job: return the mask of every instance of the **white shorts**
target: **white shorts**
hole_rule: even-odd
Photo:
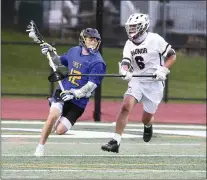
[[[162,100],[163,96],[164,85],[163,82],[159,81],[140,82],[138,81],[133,80],[129,82],[127,92],[126,90],[125,95],[130,95],[136,98],[137,101],[142,103],[143,105],[144,110],[149,113],[154,114],[156,111],[158,107],[158,106]]]

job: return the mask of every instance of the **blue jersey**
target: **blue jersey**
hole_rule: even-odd
[[[78,46],[76,46],[71,48],[68,52],[64,54],[60,57],[61,63],[63,65],[67,67],[69,74],[105,74],[106,72],[106,66],[102,57],[100,53],[98,52],[94,54],[84,55],[82,53],[82,47]],[[98,86],[100,85],[103,78],[104,77],[92,76],[69,76],[69,77],[61,81],[65,90],[75,89],[79,89],[85,85],[89,81],[93,82],[94,83]],[[82,108],[85,108],[89,100],[89,98],[82,98],[78,100],[73,98],[72,102]],[[60,89],[59,85],[57,89]]]

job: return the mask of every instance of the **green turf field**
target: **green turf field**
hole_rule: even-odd
[[[30,46],[32,45],[2,45],[2,92],[19,93],[50,93],[49,88],[50,84],[47,80],[47,76],[48,76],[50,72],[47,60],[41,53],[38,45]],[[200,98],[206,98],[206,61],[204,57],[187,57],[180,53],[177,53],[177,63],[171,71],[169,78],[169,97]],[[103,82],[102,91],[102,95],[109,96],[122,96],[126,89],[127,83],[122,81],[118,78],[105,78]],[[122,49],[112,48],[103,48],[103,56],[105,60],[107,67],[107,73],[118,73],[118,61],[120,61],[122,57]],[[15,41],[31,41],[28,37],[26,33],[24,34],[16,33],[2,30],[2,40]],[[56,46],[58,53],[61,54],[67,51],[71,47],[63,46]]]
[[[43,122],[35,121],[6,121],[2,120],[1,125],[2,135],[1,133],[2,179],[8,179],[12,178],[19,179],[206,179],[206,137],[205,126],[195,125],[170,125],[154,124],[154,134],[152,140],[148,143],[144,143],[142,139],[143,124],[128,124],[125,130],[120,148],[120,153],[117,154],[105,152],[100,149],[100,146],[108,141],[112,137],[112,133],[114,129],[114,124],[110,123],[99,123],[79,122],[66,135],[59,135],[51,134],[48,142],[45,147],[45,157],[38,158],[33,156],[37,143],[38,143]]]

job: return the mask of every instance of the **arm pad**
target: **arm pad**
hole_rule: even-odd
[[[58,65],[62,65],[61,64],[60,56],[58,56],[56,51],[52,51],[50,54],[55,65],[60,66]]]
[[[97,86],[96,84],[90,81],[89,80],[87,84],[86,84],[81,88],[77,90],[74,91],[77,91],[75,94],[76,97],[79,98],[86,97],[90,97],[92,93],[95,89]]]

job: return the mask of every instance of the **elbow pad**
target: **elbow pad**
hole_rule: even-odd
[[[130,70],[131,64],[131,60],[128,58],[123,58],[123,60],[121,62],[121,67],[123,65],[127,65]]]
[[[166,58],[167,58],[173,55],[177,55],[176,54],[175,50],[171,48],[168,52],[166,56]]]

